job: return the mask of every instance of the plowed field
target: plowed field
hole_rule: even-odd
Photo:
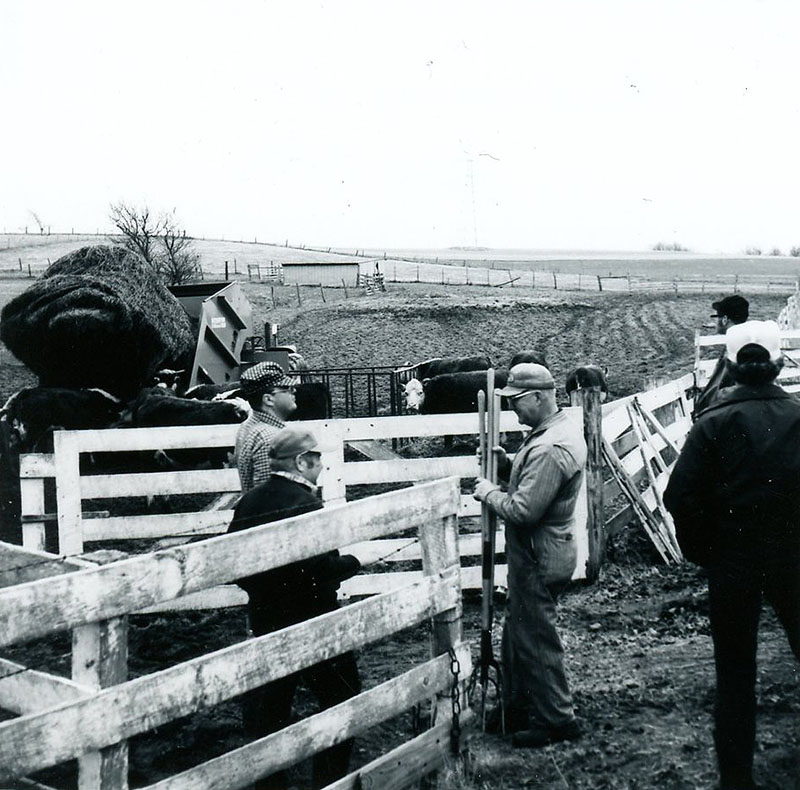
[[[540,750],[514,750],[504,738],[471,733],[472,771],[443,776],[440,787],[465,790],[536,787],[542,790],[691,790],[714,787],[715,777],[710,725],[713,690],[713,666],[703,578],[691,565],[672,570],[659,565],[635,528],[628,528],[610,547],[609,561],[598,584],[569,590],[561,608],[561,625],[578,712],[587,733],[581,741]],[[289,304],[273,307],[269,286],[247,285],[257,326],[266,319],[280,323],[280,342],[296,344],[312,366],[398,365],[440,355],[487,353],[497,365],[504,365],[515,351],[525,348],[543,350],[560,386],[569,368],[590,361],[607,367],[611,398],[640,390],[646,380],[691,370],[694,330],[709,320],[711,295],[575,294],[501,291],[479,287],[391,286],[388,295],[313,302],[305,297],[301,310]],[[800,674],[775,619],[768,613],[762,625],[756,770],[770,790],[800,789]],[[242,743],[238,705],[233,702],[133,741],[131,751],[132,786],[146,785]],[[131,624],[131,673],[136,676],[246,637],[242,611],[134,619]],[[424,629],[364,651],[359,659],[366,687],[372,686],[428,650]],[[353,762],[358,766],[412,732],[408,715],[358,739]],[[22,647],[7,656],[40,667],[67,670],[68,642],[62,640],[34,648]],[[33,382],[31,376],[4,353],[0,389],[3,396]],[[785,303],[785,297],[759,297],[752,310],[755,318],[774,318]],[[477,656],[478,605],[468,599],[465,609],[467,634]],[[59,770],[41,777],[56,787],[75,786],[72,772]],[[308,787],[308,767],[299,767],[292,776],[298,787]]]

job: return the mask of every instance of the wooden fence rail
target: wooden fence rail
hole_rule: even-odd
[[[236,469],[86,475],[81,471],[80,458],[100,451],[107,457],[118,452],[233,447],[237,426],[209,426],[194,428],[141,429],[55,432],[53,456],[34,454],[21,457],[23,546],[40,551],[46,544],[47,521],[43,506],[45,480],[55,478],[59,553],[71,556],[80,555],[88,542],[164,538],[188,538],[225,532],[232,516],[232,510],[193,510],[181,513],[139,513],[120,515],[99,512],[100,518],[87,511],[89,503],[125,497],[137,498],[143,508],[146,496],[174,494],[228,494],[240,491]],[[477,414],[421,415],[317,421],[307,423],[331,448],[324,452],[323,500],[330,506],[345,503],[348,490],[355,485],[412,484],[452,476],[468,479],[478,475],[475,455],[357,461],[345,460],[345,445],[368,441],[384,441],[390,445],[392,438],[439,437],[444,433],[469,435],[477,433]],[[342,596],[372,594],[406,582],[420,571],[411,571],[397,576],[380,573],[364,573],[343,583]],[[365,564],[383,558],[389,565],[419,559],[419,546],[413,543],[406,551],[398,551],[399,543],[378,541],[375,545],[360,545],[348,548]],[[240,588],[229,586],[169,604],[173,607],[230,606],[246,601]],[[467,493],[460,495],[459,516],[476,517],[481,506]],[[580,565],[575,578],[583,578],[588,551],[586,531],[582,529],[578,537]],[[465,567],[464,587],[480,589],[480,567]],[[512,411],[502,413],[501,430],[516,431],[522,429]],[[468,538],[462,545],[462,557],[480,557],[480,543]],[[572,418],[581,420],[580,408],[569,408]],[[580,502],[581,514],[587,513],[585,491]],[[504,565],[498,575],[499,584],[505,584]]]
[[[54,455],[33,454],[21,457],[23,545],[34,550],[44,549],[48,515],[44,507],[44,481],[55,478],[58,510],[57,523],[59,553],[72,556],[81,555],[87,543],[116,540],[187,539],[224,532],[233,514],[229,507],[217,510],[193,509],[176,513],[141,512],[146,496],[206,493],[235,495],[240,487],[235,469],[114,474],[87,474],[81,471],[80,458],[101,451],[108,456],[118,452],[232,447],[237,426],[209,426],[190,429],[182,428],[56,432]],[[352,486],[415,484],[451,475],[467,480],[478,474],[474,455],[353,461],[345,458],[345,446],[362,442],[385,443],[387,449],[394,438],[435,437],[447,434],[474,435],[478,429],[476,414],[422,415],[320,421],[307,423],[331,448],[324,453],[323,497],[327,505],[342,504]],[[617,452],[626,471],[639,484],[647,474],[624,400],[603,405],[603,435]],[[690,426],[685,392],[692,384],[692,375],[639,395],[642,405],[662,417],[667,435],[679,444]],[[375,563],[384,571],[401,563],[418,562],[421,550],[415,540],[394,539],[362,543],[346,548],[366,565]],[[416,578],[420,571],[364,572],[343,584],[343,597],[381,592]],[[463,587],[479,590],[481,582],[477,560],[481,549],[476,525],[464,518],[459,551],[464,562]],[[168,606],[181,608],[237,605],[246,602],[245,594],[237,587],[230,585],[171,602]],[[584,526],[589,505],[585,489],[579,501],[579,562],[575,578],[584,578],[589,551],[588,536]],[[91,512],[90,507],[104,507],[105,498],[138,497],[140,511],[124,513]],[[606,525],[611,535],[634,517],[629,505],[617,509]],[[459,500],[459,516],[477,517],[480,505],[466,492]],[[501,430],[508,433],[522,428],[512,411],[501,413]],[[603,498],[609,504],[622,493],[612,480],[604,485]],[[505,586],[505,565],[501,561],[497,570],[497,584]],[[652,438],[658,451],[666,450],[666,443],[658,436]],[[567,409],[576,421],[583,416],[579,407]],[[504,551],[503,531],[498,536],[498,551]],[[656,498],[645,492],[648,503],[655,508]]]
[[[437,694],[443,697],[437,708],[439,726],[420,736],[423,745],[440,740],[450,718],[451,648],[461,665],[461,692],[470,672],[470,653],[462,641],[461,596],[457,544],[458,482],[451,478],[423,484],[415,497],[401,490],[243,531],[141,555],[92,569],[77,560],[65,560],[60,575],[0,588],[0,647],[66,630],[73,629],[73,679],[27,670],[12,662],[0,661],[0,703],[20,716],[0,724],[0,781],[6,782],[77,757],[82,789],[127,788],[127,739],[194,712],[208,708],[296,671],[433,618],[433,659],[335,707],[151,786],[176,790],[241,787],[384,721]],[[130,681],[126,680],[126,616],[145,607],[179,598],[203,588],[276,567],[349,543],[411,529],[418,531],[424,568],[418,581],[279,631],[236,644]],[[419,765],[403,747],[348,777],[341,786],[361,786],[371,771],[390,772],[395,786],[404,788],[419,772]],[[20,567],[58,564],[59,558],[2,543],[0,547],[0,583],[7,583]],[[438,752],[424,770],[435,770],[445,757]]]

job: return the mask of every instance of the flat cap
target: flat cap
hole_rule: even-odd
[[[296,385],[296,380],[288,376],[276,362],[260,362],[246,369],[241,375],[239,385],[239,392],[244,398],[266,392],[277,387],[291,387]]]

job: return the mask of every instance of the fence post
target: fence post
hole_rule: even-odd
[[[602,286],[602,279],[600,275],[597,275],[598,289],[601,293],[603,289]]]
[[[274,285],[271,285],[271,291],[272,305],[274,309],[277,305],[276,306],[275,294],[275,290]]]
[[[555,271],[553,271],[552,274],[553,278],[554,288],[555,289],[557,290],[558,286],[557,281],[557,276]]]
[[[33,277],[30,263],[27,264],[28,273],[28,277],[31,278]]]
[[[23,265],[20,257],[19,259],[18,257],[19,265],[19,270],[22,271],[23,269]]]
[[[439,523],[427,523],[419,527],[419,534],[423,572],[424,576],[436,576],[451,566],[459,566],[458,533],[458,517],[456,513],[444,517]],[[435,656],[444,653],[463,640],[462,617],[463,607],[460,599],[454,608],[433,616],[432,652]],[[450,694],[442,694],[439,699],[436,714],[439,721],[452,716]],[[456,480],[452,480],[456,494],[458,494],[458,485]],[[466,678],[461,681],[463,690]]]
[[[224,266],[224,272],[225,270],[224,276],[225,280],[228,280],[229,276],[228,267],[228,262],[226,259]]]
[[[605,553],[605,520],[603,494],[604,488],[602,470],[602,412],[599,387],[593,386],[578,390],[583,414],[584,434],[587,446],[586,477],[587,507],[587,528],[589,543],[589,554],[586,565],[586,577],[589,582],[598,580]]]
[[[296,291],[298,306],[301,305],[301,298],[300,287],[299,282],[295,283],[296,287]]]
[[[22,546],[35,551],[44,551],[46,547],[45,543],[46,529],[45,521],[29,521],[24,517],[39,516],[43,518],[45,511],[44,478],[28,478],[20,476],[20,513],[23,518],[22,525]],[[24,455],[20,460],[20,466],[25,465]]]
[[[75,628],[72,634],[72,680],[98,690],[126,682],[128,678],[128,616],[124,616]],[[89,752],[78,758],[79,774],[78,784],[79,790],[128,790],[128,744],[124,741],[93,752]]]
[[[324,303],[326,302],[323,285],[324,284],[320,283],[320,290],[323,304]]]
[[[419,264],[417,264],[416,269],[416,282],[419,283],[420,281],[420,275],[419,268]]]
[[[344,291],[345,297],[347,300],[348,296],[348,292],[346,282],[344,278],[341,279]]]

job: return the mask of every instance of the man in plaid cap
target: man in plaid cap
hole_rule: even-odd
[[[287,376],[281,367],[273,362],[261,362],[245,370],[241,375],[239,394],[251,405],[252,414],[239,428],[236,439],[234,455],[243,493],[266,481],[270,474],[270,445],[273,437],[285,424],[286,419],[296,410],[295,391],[295,379]]]

